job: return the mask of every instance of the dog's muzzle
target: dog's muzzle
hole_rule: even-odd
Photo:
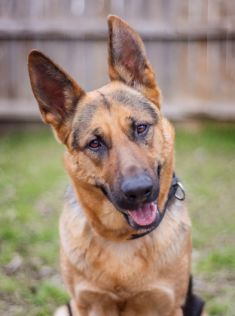
[[[123,215],[131,227],[141,232],[133,235],[131,239],[139,238],[149,233],[159,226],[163,218],[168,207],[172,202],[175,199],[182,201],[185,199],[185,192],[181,183],[173,172],[171,187],[169,191],[167,200],[164,206],[163,210],[159,211],[156,201],[159,193],[159,185],[156,191],[155,189],[155,194],[153,194],[153,190],[150,184],[149,178],[144,181],[144,185],[139,185],[137,181],[132,187],[129,183],[124,185],[124,190],[129,198],[128,202],[125,201],[120,203],[120,200],[114,198],[111,193],[106,186],[102,185],[97,185],[103,192],[110,201]],[[144,199],[145,197],[145,202],[140,203],[140,199]],[[152,199],[148,200],[151,196],[152,194]],[[124,207],[127,205],[129,207]]]

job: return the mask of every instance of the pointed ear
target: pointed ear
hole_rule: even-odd
[[[34,50],[29,54],[28,63],[29,74],[33,92],[39,106],[43,121],[51,125],[56,133],[58,139],[63,143],[65,143],[70,131],[71,121],[72,118],[79,100],[85,93],[68,74],[65,73],[61,68],[56,65],[47,57],[39,51]]]
[[[108,16],[109,38],[109,75],[111,80],[119,80],[136,89],[141,92],[159,107],[160,107],[160,91],[157,86],[153,69],[147,59],[143,42],[140,37],[127,23],[117,16]]]

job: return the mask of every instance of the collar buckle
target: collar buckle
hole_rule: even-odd
[[[181,182],[177,181],[177,188],[175,192],[175,198],[181,201],[185,200],[185,191]]]

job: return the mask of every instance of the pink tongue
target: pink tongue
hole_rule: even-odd
[[[148,203],[146,204],[142,207],[136,210],[129,211],[128,213],[137,225],[144,226],[149,225],[153,223],[156,217],[157,209],[157,205],[152,202],[153,203]]]

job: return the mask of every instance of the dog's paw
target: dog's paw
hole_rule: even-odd
[[[67,305],[64,305],[60,307],[55,311],[54,316],[70,316],[69,311]]]

